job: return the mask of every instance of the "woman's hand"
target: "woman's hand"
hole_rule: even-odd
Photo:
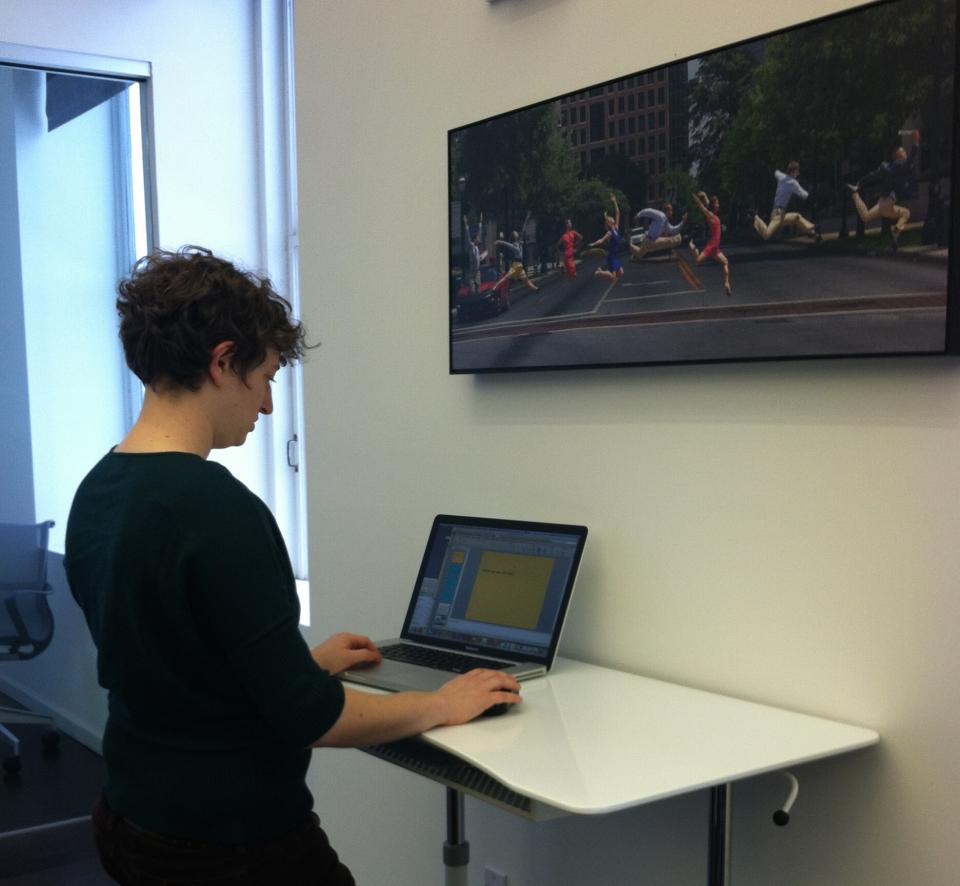
[[[360,664],[378,664],[381,660],[381,655],[371,640],[365,636],[342,632],[334,635],[311,650],[312,657],[318,665],[334,675]]]

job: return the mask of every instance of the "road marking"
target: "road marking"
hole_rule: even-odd
[[[679,271],[689,285],[701,291],[705,291],[706,287],[694,273],[692,269],[682,257],[677,256],[677,266]]]
[[[678,295],[702,295],[704,290],[688,289],[680,290],[642,295],[627,296],[619,298],[607,299],[608,304],[630,301],[646,300]]]
[[[512,339],[537,336],[621,328],[628,326],[656,326],[729,323],[753,319],[756,323],[758,318],[728,317],[719,316],[689,319],[685,318],[659,319],[652,323],[642,322],[640,314],[617,314],[596,318],[602,322],[579,325],[570,325],[554,329],[544,329],[522,330],[512,333],[505,329],[502,334],[493,333],[455,340],[454,344],[464,344],[483,339]],[[913,308],[881,308],[869,311],[871,315],[891,313],[907,313],[929,311],[930,307],[917,307]],[[788,315],[782,319],[827,317],[836,316],[836,312],[815,313]]]
[[[591,314],[597,314],[602,306],[603,306],[609,294],[617,284],[619,282],[619,278],[615,278],[610,284],[603,293],[593,310],[588,313]]]
[[[598,316],[595,311],[538,320],[523,320],[453,331],[453,342],[492,337],[513,337],[631,325],[670,325],[680,323],[720,322],[802,318],[826,315],[912,311],[945,308],[947,295],[942,291],[922,291],[909,293],[877,294],[870,296],[783,302],[767,302],[745,305],[724,303],[719,305],[690,307],[640,312],[628,312]],[[898,299],[914,300],[921,303],[890,304]]]

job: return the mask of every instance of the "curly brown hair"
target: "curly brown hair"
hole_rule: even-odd
[[[291,305],[276,292],[269,279],[241,269],[200,246],[185,246],[175,252],[159,250],[139,260],[128,277],[119,282],[116,306],[121,319],[120,334],[128,366],[147,387],[169,386],[198,391],[206,375],[212,350],[223,341],[233,341],[232,367],[241,378],[266,358],[268,347],[279,351],[281,366],[301,358],[307,347],[303,326],[291,317]]]

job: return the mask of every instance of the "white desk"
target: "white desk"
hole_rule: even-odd
[[[465,873],[466,853],[454,850],[463,841],[463,792],[477,796],[535,820],[566,813],[588,815],[608,813],[705,788],[711,789],[710,886],[724,884],[729,860],[729,785],[734,781],[871,746],[880,740],[875,731],[637,676],[568,659],[558,659],[549,676],[523,683],[523,704],[501,716],[479,719],[463,726],[435,728],[416,741],[374,748],[370,752],[445,784],[448,788],[448,839],[445,847],[448,869],[461,867]]]

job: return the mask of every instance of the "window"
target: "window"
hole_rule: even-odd
[[[601,141],[604,136],[604,106],[602,102],[596,102],[590,106],[590,130],[589,140],[592,142]]]
[[[12,384],[3,376],[12,410],[27,428],[25,457],[15,461],[29,473],[17,475],[16,494],[23,497],[23,517],[57,520],[51,545],[60,551],[70,502],[79,480],[105,451],[125,434],[138,414],[142,388],[125,367],[116,332],[115,281],[158,242],[155,213],[150,103],[152,74],[148,63],[0,44],[0,243],[0,308],[17,322],[0,324],[0,352],[17,354],[23,367]],[[259,253],[245,260],[259,263],[298,313],[292,51],[292,1],[275,5],[275,15],[262,17],[259,45],[260,162],[263,220]],[[302,612],[308,619],[305,486],[297,449],[303,443],[300,367],[283,369],[274,388],[275,413],[258,423],[258,431],[243,448],[214,454],[270,506],[284,535],[301,592]],[[71,365],[82,365],[85,372],[72,374],[49,357],[52,342],[71,341]],[[9,508],[8,484],[0,480],[0,497]],[[56,261],[50,261],[50,242],[56,242]],[[76,109],[58,117],[57,107]],[[80,429],[67,436],[62,428]]]
[[[4,255],[0,275],[0,304],[5,316],[17,318],[0,333],[3,353],[17,354],[25,369],[22,379],[3,384],[17,419],[30,430],[14,460],[30,469],[25,481],[0,491],[22,521],[54,519],[50,549],[62,552],[69,507],[79,482],[96,461],[127,432],[140,407],[140,385],[126,368],[116,331],[115,283],[153,243],[151,142],[145,110],[149,101],[149,65],[0,44],[0,213]],[[69,365],[50,359],[51,353],[63,353],[69,342]],[[113,395],[91,397],[92,390]],[[82,367],[82,372],[69,372],[69,366]]]

